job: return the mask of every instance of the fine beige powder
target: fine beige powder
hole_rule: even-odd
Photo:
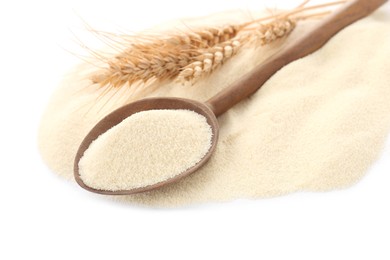
[[[195,112],[188,110],[149,110],[136,113],[127,118],[98,137],[85,152],[79,163],[79,169],[80,177],[87,186],[97,189],[114,191],[119,190],[129,190],[155,184],[167,180],[180,174],[198,163],[206,154],[210,148],[212,137],[212,130],[205,117]]]
[[[261,198],[280,195],[298,191],[326,191],[348,187],[360,180],[379,156],[390,129],[390,72],[390,16],[386,9],[390,7],[388,2],[385,7],[366,18],[344,29],[334,37],[320,50],[281,69],[255,94],[237,105],[218,118],[220,128],[219,139],[216,149],[207,164],[198,171],[176,183],[155,191],[142,194],[115,197],[129,203],[163,206],[176,206],[211,201],[225,201],[240,198]],[[88,75],[96,69],[86,63],[75,68],[64,81],[53,97],[42,120],[39,139],[40,150],[44,159],[53,171],[72,180],[73,173],[73,161],[81,141],[91,128],[105,115],[128,102],[129,94],[124,87],[113,98],[111,92],[106,99],[97,99],[102,91],[88,80]],[[277,42],[271,46],[244,50],[202,81],[193,86],[184,86],[170,82],[160,85],[153,93],[142,96],[173,96],[205,101],[240,77],[277,50],[283,42]],[[289,40],[295,40],[312,24],[305,23],[298,26]],[[246,20],[242,13],[223,15],[219,21],[235,19]],[[172,28],[181,28],[179,23]],[[210,24],[206,18],[203,23]]]

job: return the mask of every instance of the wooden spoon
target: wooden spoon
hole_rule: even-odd
[[[342,8],[324,20],[316,27],[295,41],[288,44],[281,50],[228,87],[204,103],[188,99],[176,98],[150,98],[141,100],[124,106],[114,111],[103,119],[90,131],[81,144],[77,153],[74,164],[74,175],[75,179],[79,185],[89,191],[102,194],[115,195],[124,195],[137,193],[152,190],[176,181],[194,172],[207,162],[215,148],[218,140],[219,127],[217,117],[239,102],[255,92],[275,73],[284,66],[289,63],[305,56],[317,50],[321,47],[333,36],[343,28],[373,12],[388,0],[356,0],[347,3],[345,7]],[[204,116],[212,129],[213,134],[211,147],[206,155],[197,164],[186,171],[175,176],[167,180],[163,180],[151,185],[135,189],[114,191],[95,189],[86,185],[82,180],[79,173],[79,162],[83,155],[93,141],[97,139],[100,135],[121,122],[128,117],[135,113],[153,109],[186,109],[194,111]]]

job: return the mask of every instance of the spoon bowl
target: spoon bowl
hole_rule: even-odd
[[[76,154],[74,165],[74,176],[77,183],[83,188],[92,192],[109,195],[126,195],[143,192],[155,189],[167,184],[178,181],[180,179],[196,171],[209,160],[217,144],[219,132],[219,127],[217,119],[211,108],[207,104],[188,99],[180,98],[146,98],[126,105],[112,112],[95,125],[93,129],[89,132],[82,142]],[[79,170],[79,163],[85,152],[90,146],[93,141],[99,138],[99,136],[120,123],[125,119],[134,114],[142,111],[155,110],[161,110],[164,109],[169,109],[176,110],[181,109],[193,111],[205,117],[212,130],[211,145],[208,151],[199,162],[185,171],[171,178],[155,183],[155,184],[129,190],[120,190],[114,191],[95,189],[86,185],[81,178]]]

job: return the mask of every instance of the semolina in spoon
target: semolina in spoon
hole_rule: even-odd
[[[104,118],[90,131],[81,144],[77,153],[74,164],[74,176],[78,184],[86,190],[97,193],[111,195],[125,195],[149,191],[174,182],[194,172],[204,165],[210,158],[217,145],[219,129],[217,117],[242,100],[246,98],[258,90],[271,76],[288,63],[303,57],[321,48],[329,39],[346,26],[366,16],[383,4],[387,0],[356,0],[349,3],[323,21],[316,27],[295,41],[288,44],[277,53],[222,91],[204,103],[188,99],[178,98],[151,98],[143,99],[119,108]]]

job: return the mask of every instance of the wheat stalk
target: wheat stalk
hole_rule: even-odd
[[[299,15],[302,11],[316,9],[316,6],[304,7],[307,1],[291,11],[281,13],[277,15],[262,18],[242,24],[217,27],[204,28],[193,31],[172,34],[167,36],[153,36],[143,35],[124,37],[123,46],[127,46],[124,51],[106,61],[106,68],[92,77],[94,83],[115,88],[138,82],[151,82],[153,78],[159,80],[174,79],[182,83],[189,82],[194,83],[202,76],[209,74],[239,52],[243,46],[259,46],[271,43],[280,38],[286,37],[296,26],[297,21],[310,17]],[[317,6],[319,8],[342,3],[342,1]]]
[[[220,28],[209,28],[181,35],[177,35],[164,39],[155,39],[149,42],[144,40],[137,43],[133,43],[131,47],[126,50],[107,62],[108,66],[105,72],[94,76],[93,81],[103,86],[108,85],[115,87],[119,87],[127,83],[131,84],[139,80],[146,82],[153,78],[161,80],[174,78],[183,83],[189,81],[194,83],[203,75],[211,72],[221,65],[238,52],[240,46],[248,42],[257,43],[252,39],[257,39],[261,45],[268,43],[284,36],[295,27],[289,26],[286,31],[287,25],[296,25],[288,19],[282,20],[276,20],[266,24],[260,24],[260,28],[252,29],[237,37],[238,28],[242,28],[247,25],[235,26],[227,26]]]

